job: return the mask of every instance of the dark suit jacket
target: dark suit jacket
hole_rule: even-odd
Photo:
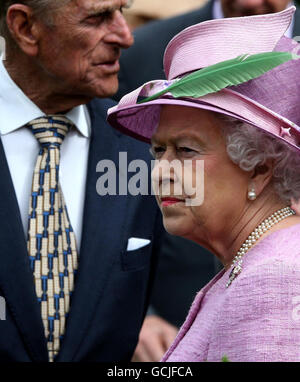
[[[101,174],[96,173],[96,164],[102,159],[111,160],[118,164],[119,151],[128,152],[128,163],[134,159],[149,160],[148,152],[143,144],[121,134],[106,124],[106,111],[113,103],[107,100],[94,100],[89,105],[92,124],[92,134],[89,155],[82,239],[80,251],[79,267],[64,339],[57,361],[129,361],[135,348],[148,301],[159,244],[162,232],[161,215],[152,196],[99,196],[96,191],[96,182]],[[29,262],[19,209],[4,151],[0,140],[0,295],[6,299],[6,321],[0,321],[0,361],[47,361],[48,357],[40,310],[35,293],[33,275],[29,266]],[[152,239],[151,244],[135,251],[126,252],[127,242],[130,237]]]
[[[178,237],[167,235],[162,250],[152,298],[152,306],[157,313],[175,325],[181,325],[188,311],[190,305],[197,291],[209,281],[217,271],[221,270],[221,264],[207,251],[196,244]],[[121,70],[119,75],[120,85],[119,90],[114,98],[118,100],[124,95],[150,80],[165,78],[163,67],[163,55],[168,42],[178,33],[185,28],[197,23],[212,19],[213,1],[209,1],[205,6],[194,11],[175,17],[160,21],[151,22],[135,31],[135,45],[122,53],[121,62]],[[293,36],[300,35],[300,9],[296,9]]]

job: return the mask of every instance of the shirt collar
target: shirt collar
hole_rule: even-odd
[[[213,12],[213,19],[219,19],[224,18],[223,10],[222,9],[220,0],[215,0],[213,4],[213,9],[212,14]],[[294,18],[293,16],[293,19],[288,29],[285,34],[286,37],[292,38],[293,36]],[[288,8],[293,5],[294,5],[294,2],[292,1],[288,4],[287,8]]]
[[[23,126],[32,120],[45,115],[23,92],[15,83],[11,78],[6,69],[0,56],[0,134],[3,135],[10,133]],[[91,131],[91,123],[89,114],[86,105],[81,105],[72,109],[72,110],[65,114],[75,125],[78,130],[84,137],[89,138]]]

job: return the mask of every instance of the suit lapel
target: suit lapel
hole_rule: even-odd
[[[13,185],[1,140],[0,141],[0,167],[1,171],[0,184],[0,220],[1,224],[0,237],[0,288],[3,292],[9,309],[17,325],[28,350],[33,361],[48,361],[48,356],[46,342],[41,315],[35,292],[33,275],[29,265],[28,253],[21,218]]]
[[[106,124],[106,111],[102,114],[99,110],[90,108],[90,112],[92,123],[92,135],[90,145],[84,210],[82,240],[80,253],[78,273],[75,282],[75,288],[71,302],[70,312],[66,327],[66,334],[57,360],[62,362],[73,360],[87,331],[97,305],[101,299],[115,259],[120,252],[121,239],[115,235],[121,236],[124,230],[126,205],[124,197],[116,196],[99,196],[96,191],[96,183],[99,176],[96,171],[97,163],[103,159],[110,160],[116,163],[118,162],[119,145],[121,140],[120,134]]]

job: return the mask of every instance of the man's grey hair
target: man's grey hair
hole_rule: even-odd
[[[224,124],[223,132],[226,140],[227,152],[231,160],[240,167],[243,171],[251,171],[259,166],[263,166],[270,159],[273,163],[273,171],[272,184],[274,190],[281,200],[290,205],[292,201],[297,202],[300,198],[300,153],[283,141],[270,135],[262,130],[230,117],[218,114],[218,118],[222,120]]]
[[[6,39],[10,40],[10,35],[7,27],[6,20],[7,11],[10,6],[14,4],[23,4],[29,6],[37,17],[42,17],[44,21],[50,25],[52,22],[52,12],[71,1],[73,0],[22,0],[18,1],[14,0],[0,0],[0,35]]]

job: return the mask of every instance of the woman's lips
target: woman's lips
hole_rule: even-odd
[[[184,200],[172,197],[164,197],[162,198],[161,199],[161,205],[165,207],[166,206],[168,206],[176,204],[180,202],[183,202]]]

